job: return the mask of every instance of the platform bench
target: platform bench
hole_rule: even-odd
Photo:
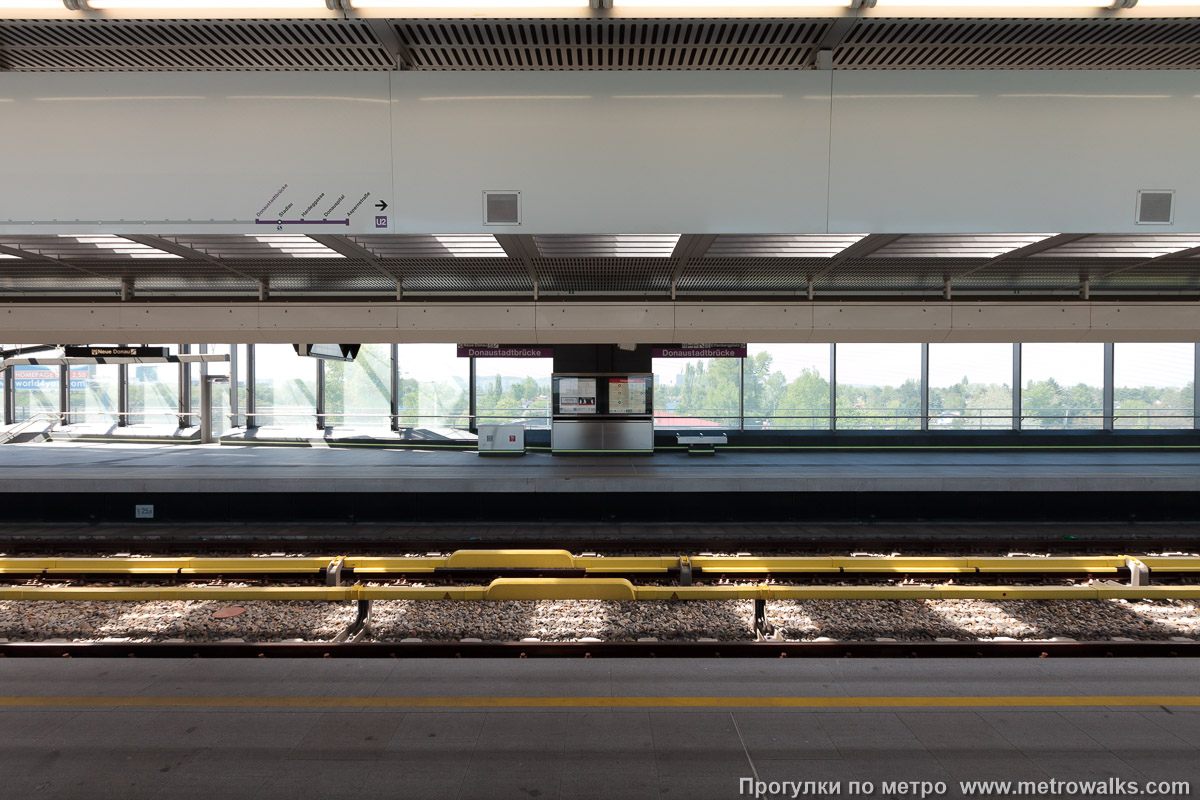
[[[726,445],[728,442],[726,433],[712,434],[680,433],[676,437],[678,445],[687,445],[689,454],[714,454],[716,445]]]

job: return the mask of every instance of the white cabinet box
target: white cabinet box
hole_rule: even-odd
[[[514,454],[522,454],[526,451],[524,437],[525,429],[523,425],[479,425],[478,430],[478,453],[483,454],[493,453]]]

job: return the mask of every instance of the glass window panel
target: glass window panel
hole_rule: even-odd
[[[254,348],[256,357],[255,392],[258,426],[316,427],[316,373],[318,360],[297,355],[291,344],[255,344]]]
[[[128,364],[128,391],[129,424],[177,424],[179,399],[179,364]],[[177,354],[177,345],[160,345],[154,345],[169,347],[170,354]]]
[[[59,394],[60,376],[58,366],[13,365],[13,400],[14,422],[22,421],[40,414],[55,414],[59,411],[60,401]]]
[[[119,367],[114,364],[78,364],[70,366],[69,403],[71,421],[77,424],[111,424],[117,421],[118,402]]]
[[[1022,345],[1022,427],[1030,429],[1074,429],[1103,427],[1103,343],[1028,343]]]
[[[1194,345],[1189,343],[1119,343],[1114,345],[1114,427],[1121,429],[1191,428],[1193,424],[1194,404]]]
[[[391,346],[387,344],[362,344],[354,362],[324,361],[327,425],[361,428],[390,428],[391,362]]]
[[[745,430],[829,429],[829,376],[830,346],[826,344],[806,344],[782,344],[750,345],[744,369],[745,390],[744,394]]]
[[[655,426],[661,428],[692,428],[737,429],[739,425],[741,358],[681,359],[653,358]]]
[[[837,426],[839,430],[856,429],[892,430],[920,428],[920,396],[921,348],[919,344],[875,344],[854,343],[837,345]]]
[[[955,430],[1012,429],[1012,389],[1013,345],[1006,343],[931,343],[929,347],[929,430]]]
[[[551,375],[553,370],[553,360],[546,358],[512,359],[503,358],[478,358],[476,362],[477,420],[479,424],[492,424],[524,421],[530,427],[548,427],[550,420]]]

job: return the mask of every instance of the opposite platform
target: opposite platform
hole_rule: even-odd
[[[837,797],[886,797],[884,782],[944,783],[946,797],[972,796],[960,782],[1010,781],[1013,796],[1018,782],[1186,783],[1189,789],[1200,779],[1200,701],[1194,690],[1200,667],[1193,659],[1024,661],[718,660],[191,660],[8,659],[0,662],[0,767],[13,797],[94,798],[301,798],[343,795],[358,798],[539,798],[744,798],[745,781],[841,788]],[[1187,797],[1179,783],[1157,796]]]
[[[679,493],[1050,492],[1189,492],[1200,488],[1200,452],[1187,451],[847,452],[826,451],[754,453],[723,451],[714,457],[698,458],[675,452],[644,456],[556,456],[532,452],[522,457],[488,458],[463,451],[310,447],[290,448],[216,445],[190,446],[159,444],[56,442],[8,445],[0,449],[0,493],[61,492],[341,493]]]

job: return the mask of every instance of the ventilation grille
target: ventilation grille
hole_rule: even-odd
[[[59,20],[0,20],[0,71],[381,70],[385,69],[498,71],[517,70],[795,70],[813,68],[819,44],[830,30],[832,19],[555,20],[551,19],[439,20]],[[835,69],[1200,69],[1200,18],[1165,19],[856,19],[834,54]],[[394,56],[375,34],[371,24],[389,24],[398,39],[400,53]]]
[[[484,215],[483,224],[490,225],[515,226],[521,223],[521,215],[520,192],[512,191],[484,191]]]
[[[234,70],[385,70],[393,68],[394,60],[367,24],[348,20],[191,20],[187,21],[105,20],[0,20],[0,69],[14,71],[185,71]]]
[[[1139,191],[1138,194],[1136,219],[1138,224],[1171,224],[1173,220],[1173,209],[1174,191]]]
[[[831,20],[730,20],[705,20],[601,22],[540,20],[481,21],[437,20],[396,22],[395,29],[415,69],[436,70],[770,70],[807,68],[815,57],[815,48],[831,24]]]
[[[835,69],[1192,69],[1200,66],[1200,18],[1168,19],[1086,19],[1028,20],[1014,19],[960,20],[914,19],[860,19],[834,53]]]

